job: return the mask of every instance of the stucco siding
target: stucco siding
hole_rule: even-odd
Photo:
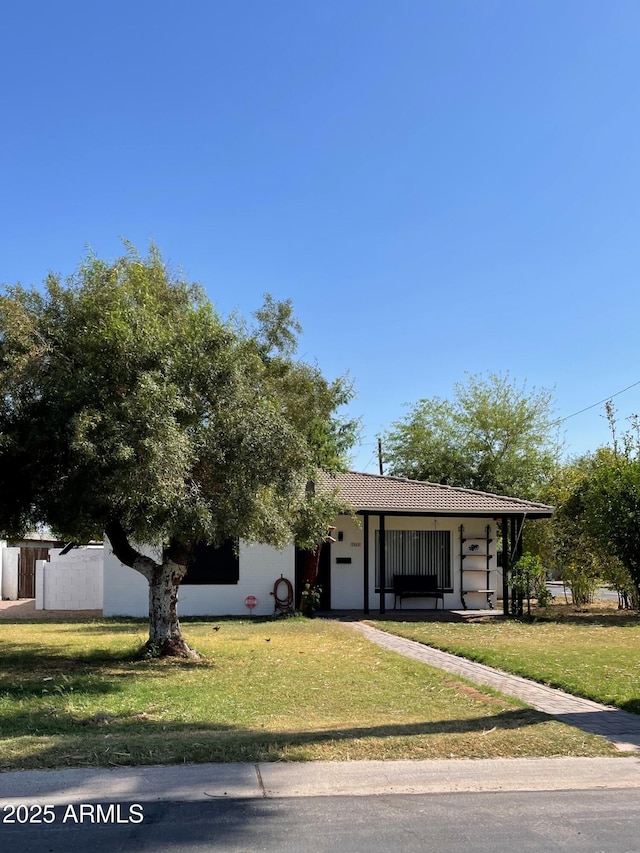
[[[256,596],[258,604],[253,610],[253,615],[268,615],[274,613],[273,585],[281,574],[294,584],[294,549],[292,545],[280,550],[268,546],[241,542],[239,556],[239,582],[235,584],[198,585],[182,584],[179,591],[178,611],[180,616],[221,616],[226,615],[247,616],[251,613],[244,603],[247,596]],[[120,563],[107,545],[105,552],[104,591],[104,615],[146,617],[148,613],[148,584],[141,575]]]
[[[338,540],[331,545],[331,609],[362,609],[364,594],[363,580],[364,574],[364,537],[362,520],[359,527],[354,520],[348,517],[339,517],[335,524],[336,530],[333,535]],[[352,561],[349,563],[337,563],[338,559]],[[338,537],[341,532],[343,537],[341,542]]]
[[[108,538],[105,536],[104,566],[103,581],[103,616],[120,616],[147,617],[149,612],[148,599],[148,585],[146,579],[137,572],[121,563],[112,552]],[[157,557],[157,551],[151,548],[139,548],[148,555]]]
[[[274,600],[271,594],[275,582],[282,574],[294,584],[294,549],[292,545],[280,550],[264,545],[241,542],[239,554],[239,584],[203,585],[181,585],[179,595],[179,614],[184,615],[249,615],[250,611],[245,604],[246,596],[255,596],[257,603],[252,615],[269,615],[274,613]]]

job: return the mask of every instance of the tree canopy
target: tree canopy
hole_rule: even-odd
[[[547,569],[553,571],[556,577],[561,578],[570,589],[573,602],[577,605],[589,604],[599,583],[606,582],[616,587],[622,599],[633,598],[632,584],[628,572],[606,543],[594,534],[588,513],[594,476],[601,466],[608,466],[611,459],[611,448],[601,447],[595,451],[565,461],[558,465],[546,482],[539,496],[542,501],[556,507],[552,518],[540,521],[525,530],[526,547],[540,554]]]
[[[582,510],[586,526],[601,548],[621,563],[633,583],[631,598],[637,607],[640,600],[640,426],[637,416],[632,418],[632,428],[618,440],[615,427],[615,415],[613,407],[609,402],[607,409],[613,440],[611,447],[601,448],[594,456],[590,476],[584,486],[582,496]]]
[[[452,400],[443,400],[436,397],[420,400],[410,408],[408,415],[393,424],[383,437],[384,455],[390,474],[529,499],[536,497],[541,484],[552,469],[557,457],[557,448],[553,440],[552,417],[552,393],[545,389],[527,388],[525,384],[517,385],[509,375],[468,375],[466,383],[456,383]]]
[[[108,534],[117,557],[147,577],[150,587],[151,642],[157,647],[187,653],[175,611],[177,588],[197,542],[219,543],[232,536],[282,546],[294,536],[307,481],[321,468],[331,470],[342,466],[357,424],[338,415],[339,407],[351,397],[351,385],[342,378],[328,382],[317,367],[293,359],[299,329],[289,301],[278,302],[267,296],[253,326],[219,317],[201,288],[169,269],[154,246],[145,257],[127,243],[124,255],[110,262],[89,254],[68,280],[50,274],[42,289],[6,286],[0,300],[0,529],[7,536],[44,524],[68,539],[83,540]],[[164,543],[162,562],[156,563],[138,551],[136,543]]]

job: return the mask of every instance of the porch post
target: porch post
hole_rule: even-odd
[[[524,522],[524,518],[517,518],[516,521],[516,562],[522,557],[523,553],[523,544],[522,537]]]
[[[522,527],[522,521],[516,516],[512,516],[510,527],[510,568],[517,563],[522,555],[522,543],[521,539]],[[513,616],[522,616],[523,612],[523,597],[521,593],[516,594],[512,589],[511,595],[512,599],[512,605],[511,612]]]
[[[509,543],[509,564],[510,570],[516,561],[515,554],[515,532],[516,520],[513,516],[510,518]],[[516,594],[512,588],[511,593],[511,615],[514,616],[519,615],[519,605],[516,599]]]
[[[509,614],[509,577],[508,575],[510,567],[508,543],[509,543],[508,534],[508,517],[503,517],[501,523],[502,531],[502,564],[503,586],[503,614],[506,618]]]
[[[379,532],[379,560],[380,602],[379,611],[381,615],[386,613],[385,603],[386,573],[386,548],[385,525],[385,516],[381,513],[379,517],[380,521]]]
[[[369,514],[365,512],[364,519],[363,535],[364,537],[364,551],[363,555],[364,567],[364,575],[363,580],[364,588],[363,592],[364,596],[364,604],[363,611],[366,616],[370,613],[369,606]]]

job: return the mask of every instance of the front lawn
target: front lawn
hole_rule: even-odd
[[[473,621],[467,623],[376,620],[369,620],[375,627],[562,689],[570,693],[640,714],[640,617],[605,606],[595,606],[578,612],[568,605],[557,605],[546,612],[541,610],[534,621],[493,619]]]
[[[135,620],[103,620],[85,623],[3,622],[0,667],[0,768],[131,765],[215,761],[390,759],[584,755],[615,755],[608,743],[557,722],[511,699],[500,697],[378,647],[338,622],[297,619],[278,621],[249,620],[189,621],[183,626],[188,642],[206,656],[201,662],[135,660],[135,652],[145,640],[146,624]]]

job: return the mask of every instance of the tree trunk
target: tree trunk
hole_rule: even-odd
[[[149,586],[149,639],[146,645],[147,651],[154,656],[174,656],[188,658],[198,658],[197,653],[190,649],[183,637],[177,613],[177,602],[179,585],[187,571],[187,567],[165,559],[162,564],[158,564],[152,576],[148,578]]]
[[[127,533],[118,521],[112,521],[107,525],[105,530],[115,556],[123,563],[144,576],[149,585],[149,638],[145,647],[148,654],[155,657],[170,656],[198,659],[199,655],[188,646],[183,637],[177,614],[177,603],[179,586],[187,571],[191,549],[174,543],[164,550],[162,562],[158,562],[137,550],[130,544]]]

